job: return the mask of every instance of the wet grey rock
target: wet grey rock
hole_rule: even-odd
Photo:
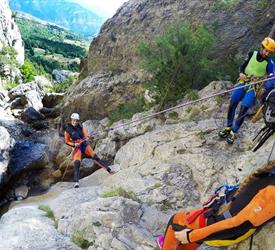
[[[30,123],[37,121],[44,120],[45,118],[45,116],[39,112],[34,109],[33,107],[28,107],[30,108],[25,109],[23,113],[22,114],[22,119],[27,122]]]
[[[45,144],[35,143],[31,141],[17,141],[10,153],[10,159],[8,167],[9,167],[9,172],[10,176],[18,175],[19,174],[25,172],[31,171],[31,170],[44,168],[48,163],[49,159],[48,158],[48,148]]]

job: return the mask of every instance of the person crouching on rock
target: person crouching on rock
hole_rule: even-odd
[[[64,135],[65,137],[65,143],[70,146],[74,148],[73,150],[71,159],[74,161],[74,183],[75,181],[74,187],[77,188],[79,187],[79,175],[82,158],[84,156],[88,158],[92,158],[96,166],[94,166],[93,172],[101,168],[103,168],[111,174],[112,174],[112,170],[107,166],[105,164],[96,154],[88,142],[88,135],[86,129],[79,123],[80,117],[78,113],[72,113],[71,117],[71,123],[68,123],[65,129]]]

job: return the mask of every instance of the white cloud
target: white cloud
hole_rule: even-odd
[[[75,2],[93,11],[93,12],[105,17],[110,17],[114,15],[116,11],[123,3],[129,1],[127,0],[71,0],[69,1]]]

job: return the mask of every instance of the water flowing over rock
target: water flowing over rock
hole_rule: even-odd
[[[22,39],[17,25],[12,17],[12,13],[10,9],[8,4],[8,0],[1,0],[0,5],[0,50],[1,50],[3,46],[8,45],[14,48],[17,52],[17,59],[20,64],[24,64],[24,48]]]

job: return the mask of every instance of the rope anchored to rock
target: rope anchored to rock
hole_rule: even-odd
[[[254,86],[261,83],[265,83],[268,81],[275,79],[275,76],[267,78],[267,76],[264,77],[266,78],[257,81],[251,82],[242,86],[235,87],[228,90],[225,90],[221,92],[215,94],[200,98],[199,99],[180,104],[175,106],[146,116],[141,118],[137,119],[112,127],[106,128],[101,132],[96,132],[92,133],[93,138],[94,137],[99,136],[104,133],[117,130],[126,126],[128,126],[135,123],[139,123],[145,120],[150,119],[159,115],[167,113],[177,109],[191,105],[219,96],[224,95],[238,89]]]

